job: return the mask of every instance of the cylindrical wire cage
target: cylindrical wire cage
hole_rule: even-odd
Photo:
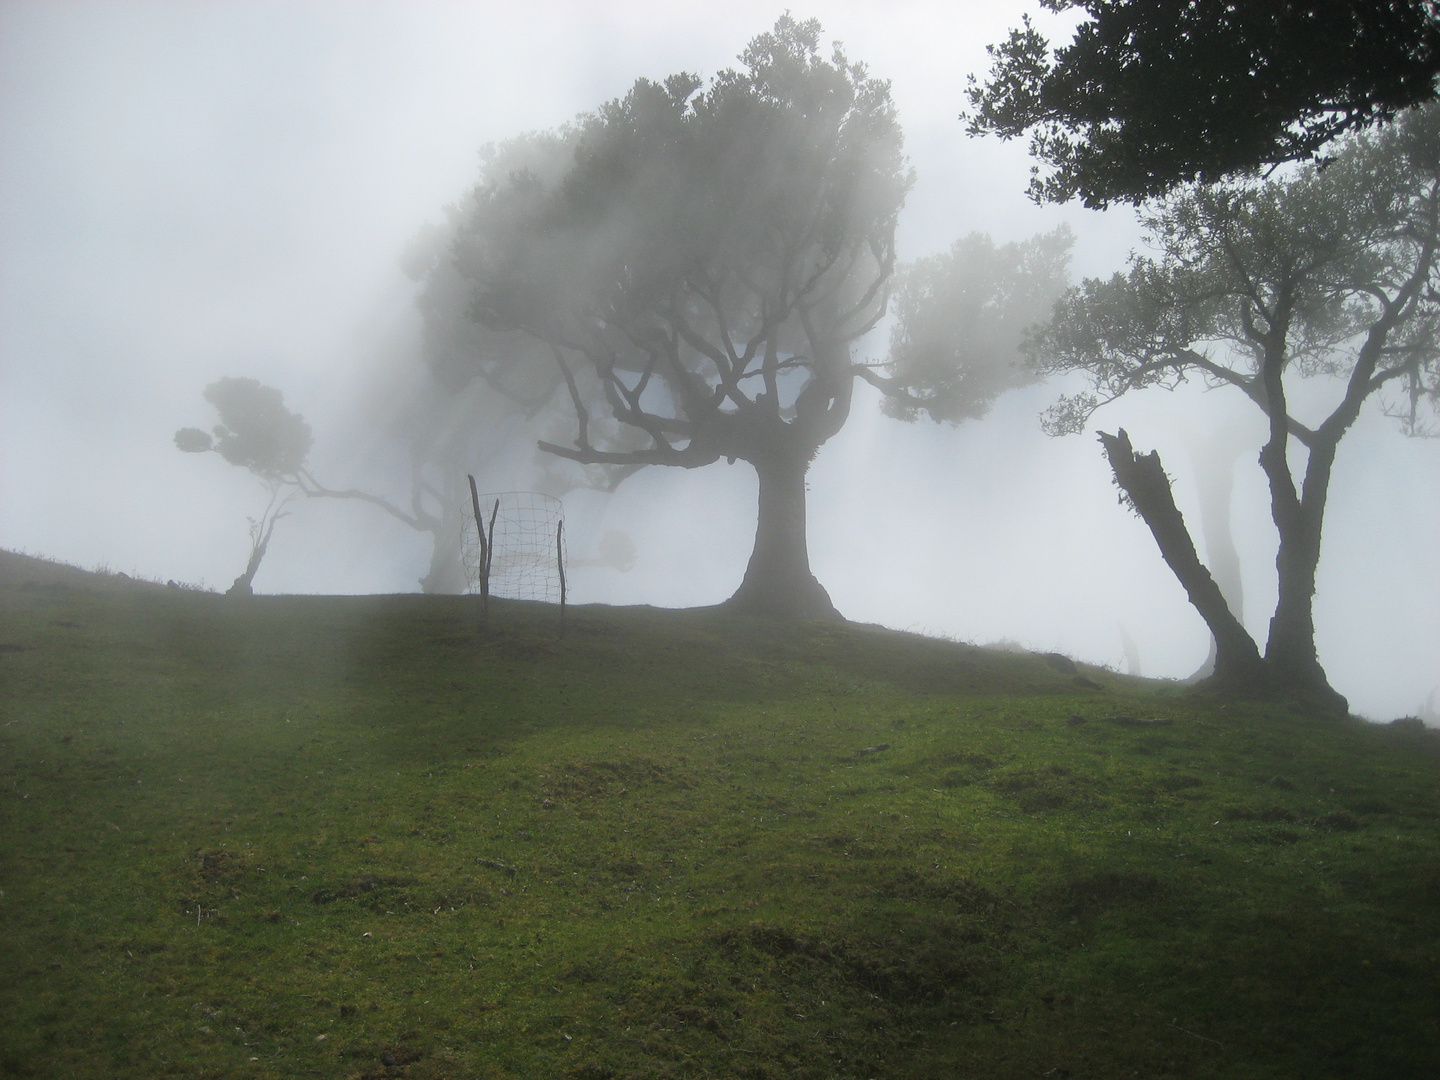
[[[535,492],[504,492],[478,495],[478,504],[487,534],[490,534],[489,596],[558,604],[562,602],[566,545],[563,534],[563,503],[553,496]],[[472,512],[463,515],[464,528],[462,554],[470,594],[480,594],[483,569],[478,529]]]

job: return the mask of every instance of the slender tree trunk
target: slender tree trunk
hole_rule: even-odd
[[[1276,560],[1278,585],[1277,607],[1270,623],[1265,658],[1279,682],[1340,712],[1348,711],[1348,701],[1331,687],[1316,654],[1313,608],[1323,520],[1336,444],[1324,439],[1310,448],[1301,497],[1296,498],[1289,477],[1288,461],[1268,444],[1260,459],[1272,483],[1272,512],[1280,537]],[[1285,470],[1279,498],[1274,495],[1278,470]]]
[[[740,613],[792,619],[841,619],[825,589],[814,576],[809,566],[806,533],[805,477],[809,464],[807,455],[778,453],[753,461],[759,477],[759,502],[756,541],[743,582],[726,605]]]
[[[229,596],[253,596],[253,579],[256,575],[268,548],[275,523],[279,515],[271,515],[268,521],[262,520],[261,525],[254,534],[255,539],[252,545],[252,550],[244,573],[236,578],[225,594]]]
[[[1322,524],[1332,466],[1339,439],[1357,415],[1365,394],[1355,394],[1366,355],[1383,343],[1383,332],[1377,344],[1373,327],[1351,380],[1343,405],[1306,442],[1308,454],[1303,488],[1297,492],[1289,460],[1291,430],[1283,376],[1287,360],[1284,346],[1289,324],[1289,296],[1271,321],[1271,331],[1260,339],[1266,351],[1260,373],[1270,434],[1258,457],[1269,487],[1273,520],[1279,536],[1276,560],[1278,589],[1277,607],[1271,621],[1265,659],[1273,684],[1281,691],[1317,702],[1330,711],[1348,712],[1348,701],[1331,687],[1318,659],[1314,639],[1313,602],[1316,569],[1319,561]]]
[[[1231,524],[1231,507],[1234,483],[1234,468],[1241,449],[1230,444],[1219,452],[1196,450],[1196,478],[1200,499],[1201,530],[1205,544],[1208,567],[1232,613],[1243,626],[1244,620],[1243,587],[1239,555],[1235,546]],[[1212,634],[1206,661],[1186,681],[1195,682],[1210,676],[1215,671],[1216,645]]]
[[[1231,522],[1231,504],[1233,489],[1233,458],[1212,476],[1201,483],[1201,524],[1210,570],[1229,607],[1238,620],[1243,620],[1243,586],[1239,555],[1235,545]]]
[[[1233,686],[1258,686],[1265,681],[1264,667],[1255,642],[1232,613],[1218,585],[1198,557],[1192,539],[1173,498],[1170,484],[1157,453],[1136,454],[1125,431],[1121,429],[1116,435],[1098,434],[1119,487],[1155,537],[1163,557],[1186,591],[1188,598],[1210,628],[1216,647],[1214,678],[1220,683]]]

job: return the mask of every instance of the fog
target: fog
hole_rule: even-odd
[[[419,370],[394,370],[417,351],[416,285],[399,268],[406,243],[476,181],[482,145],[561,124],[625,92],[637,76],[714,75],[779,14],[775,4],[140,3],[10,3],[0,7],[0,547],[128,573],[224,588],[245,565],[247,521],[266,501],[254,477],[211,456],[177,453],[175,429],[214,422],[200,391],[221,376],[249,376],[278,387],[315,430],[314,471],[328,483],[405,497],[405,472],[385,407]],[[1209,637],[1139,519],[1120,506],[1093,434],[1054,440],[1041,433],[1036,416],[1062,389],[1050,383],[1003,396],[987,419],[953,428],[881,417],[877,393],[861,386],[849,424],[822,449],[809,475],[811,566],[847,618],[982,643],[1006,641],[1125,669],[1127,634],[1146,676],[1184,678],[1204,661]],[[892,85],[917,181],[900,220],[899,257],[932,255],[974,229],[1007,243],[1068,222],[1076,236],[1073,276],[1109,275],[1141,237],[1132,212],[1032,205],[1025,146],[966,138],[959,120],[967,73],[986,71],[985,44],[1000,40],[1029,5],[998,3],[818,3],[800,9]],[[1440,681],[1440,443],[1402,438],[1372,402],[1338,453],[1316,604],[1320,661],[1354,710],[1378,720],[1419,712]],[[566,495],[574,601],[682,606],[723,601],[739,583],[753,541],[756,479],[744,463],[694,471],[648,468],[609,495],[581,490]],[[313,499],[280,524],[254,585],[259,593],[413,592],[428,563],[428,538],[363,505]],[[1126,426],[1139,449],[1158,448],[1195,535],[1200,535],[1196,455],[1221,433],[1261,423],[1232,393],[1194,388],[1127,398],[1096,416],[1104,430]],[[1262,642],[1274,601],[1274,534],[1263,477],[1248,450],[1237,460],[1232,514],[1250,631]],[[610,528],[631,537],[638,557],[629,572],[584,564]],[[504,491],[533,481],[528,453],[487,464],[484,486]],[[887,347],[884,325],[859,350],[877,360]]]

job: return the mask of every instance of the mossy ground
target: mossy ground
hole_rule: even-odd
[[[498,604],[489,636],[476,634],[474,602],[461,598],[228,598],[91,575],[6,554],[0,571],[0,1074],[48,1077],[1288,1077],[1440,1076],[1440,740],[1415,726],[1333,721],[1263,704],[1227,706],[1173,687],[854,625],[779,626],[702,611],[578,609],[559,638],[553,609]],[[1128,726],[1115,716],[1172,721]]]

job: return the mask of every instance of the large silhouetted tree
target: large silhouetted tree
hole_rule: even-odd
[[[1433,0],[1040,0],[1050,10],[1083,9],[1086,15],[1070,44],[1055,51],[1029,20],[990,52],[994,63],[986,83],[971,82],[968,122],[971,134],[1031,135],[1032,154],[1048,172],[1035,171],[1030,189],[1034,198],[1061,202],[1080,195],[1089,207],[1144,200],[1191,180],[1212,181],[1235,171],[1309,158],[1338,136],[1435,98],[1440,65],[1440,15]]]
[[[1217,639],[1216,677],[1224,682],[1291,689],[1341,705],[1317,659],[1312,607],[1326,501],[1338,446],[1368,401],[1375,399],[1411,433],[1423,432],[1434,415],[1440,366],[1440,279],[1436,266],[1440,216],[1440,106],[1412,112],[1376,133],[1348,138],[1323,169],[1309,164],[1282,178],[1238,180],[1180,190],[1144,216],[1157,256],[1134,256],[1128,274],[1086,281],[1057,305],[1054,322],[1031,340],[1030,348],[1043,373],[1085,372],[1091,389],[1063,399],[1046,415],[1052,433],[1079,432],[1098,407],[1136,389],[1175,386],[1191,377],[1239,392],[1266,416],[1268,434],[1259,452],[1278,535],[1278,600],[1263,655],[1231,611],[1209,571],[1200,563],[1156,454],[1136,454],[1125,432],[1101,436],[1119,487],[1153,532],[1161,550]],[[1328,414],[1292,407],[1293,381],[1306,378],[1333,380],[1336,386]]]
[[[646,80],[551,141],[563,148],[564,174],[549,183],[543,169],[490,170],[457,242],[458,267],[475,285],[474,313],[492,330],[517,329],[547,347],[576,409],[578,429],[572,446],[546,445],[551,452],[586,464],[704,466],[722,458],[745,460],[760,474],[760,509],[754,553],[731,606],[747,612],[834,618],[830,597],[810,571],[805,538],[804,476],[816,451],[842,426],[849,413],[855,372],[849,346],[872,328],[886,310],[896,218],[911,180],[888,87],[838,51],[828,60],[818,53],[819,26],[784,18],[745,49],[740,69],[722,72],[705,90],[697,77],[679,73],[660,85]]]
[[[745,49],[739,69],[723,71],[706,87],[692,74],[636,83],[629,93],[561,131],[522,137],[490,153],[480,183],[454,215],[453,263],[438,262],[422,300],[438,365],[479,377],[496,392],[538,407],[559,393],[574,409],[573,441],[540,444],[558,457],[624,474],[649,464],[698,468],[723,459],[751,464],[760,478],[756,541],[743,581],[728,603],[737,611],[786,617],[838,617],[828,595],[810,570],[806,541],[805,477],[813,457],[847,420],[857,377],[937,417],[956,419],[971,414],[947,399],[959,392],[955,376],[927,366],[935,357],[916,348],[875,366],[855,361],[851,349],[885,315],[890,295],[896,219],[912,180],[888,87],[836,48],[828,59],[819,54],[819,25],[784,17]],[[453,349],[455,310],[462,306],[485,327],[492,346]]]

